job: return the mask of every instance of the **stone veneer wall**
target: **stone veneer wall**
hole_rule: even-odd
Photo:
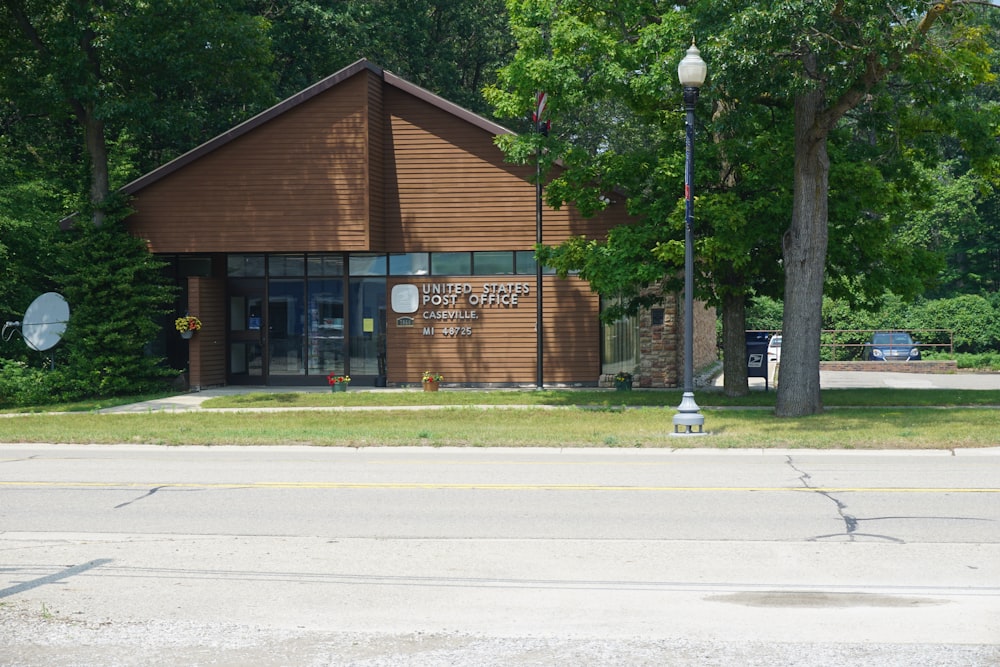
[[[683,331],[684,323],[682,294],[664,294],[660,307],[641,311],[639,318],[640,362],[635,386],[654,388],[671,388],[683,386]],[[716,312],[697,300],[694,304],[694,366],[696,371],[718,359],[716,340]],[[662,324],[653,325],[653,311],[657,308],[663,308]]]
[[[700,301],[694,301],[694,370],[696,375],[702,369],[719,360],[717,325],[718,318],[716,309]]]
[[[640,360],[637,387],[674,387],[678,385],[683,373],[683,320],[681,304],[677,294],[665,294],[662,301],[663,319],[662,325],[653,325],[652,309],[644,309],[639,316]]]

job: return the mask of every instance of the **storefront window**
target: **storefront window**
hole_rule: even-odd
[[[431,267],[434,275],[471,275],[472,271],[471,253],[467,252],[441,252],[437,253],[431,253]]]
[[[606,374],[613,374],[620,371],[632,373],[636,372],[639,362],[639,333],[638,318],[634,316],[627,316],[609,324],[602,324],[602,356],[601,373]]]
[[[293,276],[298,277],[304,275],[305,264],[303,255],[298,254],[292,255],[270,255],[268,261],[268,268],[270,277],[278,277]]]
[[[414,275],[428,275],[430,271],[430,258],[429,253],[407,253],[403,254],[391,254],[389,257],[389,274],[397,276]]]
[[[308,268],[309,276],[313,277],[322,276],[344,276],[344,257],[340,254],[310,254],[308,257]]]
[[[351,254],[349,258],[349,270],[351,276],[382,276],[386,275],[386,255],[382,254]]]
[[[179,256],[177,262],[177,276],[184,278],[192,276],[208,277],[212,275],[212,262],[211,257],[197,256]]]
[[[264,277],[265,273],[265,255],[259,254],[252,255],[238,254],[231,254],[227,256],[227,274],[231,277]]]
[[[478,252],[474,253],[474,275],[506,275],[513,274],[514,270],[514,258],[512,252]]]
[[[534,251],[519,251],[515,253],[515,270],[517,274],[535,275],[537,271],[537,266],[534,254]]]

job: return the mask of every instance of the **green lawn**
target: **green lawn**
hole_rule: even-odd
[[[343,393],[315,392],[251,393],[212,398],[202,405],[206,408],[328,407],[348,406],[359,407],[439,406],[496,406],[513,405],[601,407],[625,406],[640,407],[676,407],[681,401],[681,390],[637,390],[628,392],[589,389],[583,390],[550,389],[546,390],[445,390],[437,392],[425,392],[418,390],[392,391],[351,391]],[[821,391],[824,407],[843,407],[906,406],[912,407],[970,406],[1000,406],[1000,390],[954,390],[869,388],[865,389],[834,389]],[[731,398],[716,390],[696,391],[696,400],[700,407],[774,407],[776,392],[753,391],[746,397]]]
[[[675,391],[618,392],[601,390],[384,392],[250,394],[209,400],[205,407],[234,408],[238,411],[122,414],[25,414],[0,418],[0,442],[133,443],[179,445],[449,446],[685,448],[941,449],[1000,446],[1000,391],[874,390],[824,390],[825,413],[803,419],[778,419],[772,413],[774,393],[755,392],[746,398],[730,399],[716,392],[697,393],[709,435],[702,437],[673,437],[672,418],[681,394]],[[259,408],[286,408],[274,412]]]

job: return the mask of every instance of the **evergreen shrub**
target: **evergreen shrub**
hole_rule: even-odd
[[[71,315],[63,341],[62,362],[54,371],[57,381],[54,398],[61,401],[143,393],[161,390],[178,372],[165,367],[164,360],[148,353],[151,344],[162,331],[157,319],[169,312],[174,289],[163,277],[163,264],[152,255],[142,241],[128,234],[122,223],[110,217],[100,226],[78,222],[58,252],[60,273],[56,278],[71,308]]]

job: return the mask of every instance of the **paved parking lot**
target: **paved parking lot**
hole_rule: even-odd
[[[1000,390],[1000,373],[970,373],[964,372],[944,374],[888,372],[820,371],[820,384],[822,389],[853,388],[883,388],[942,389]],[[750,378],[751,389],[764,389],[764,378]],[[716,385],[721,387],[724,381],[721,375],[714,380]]]

